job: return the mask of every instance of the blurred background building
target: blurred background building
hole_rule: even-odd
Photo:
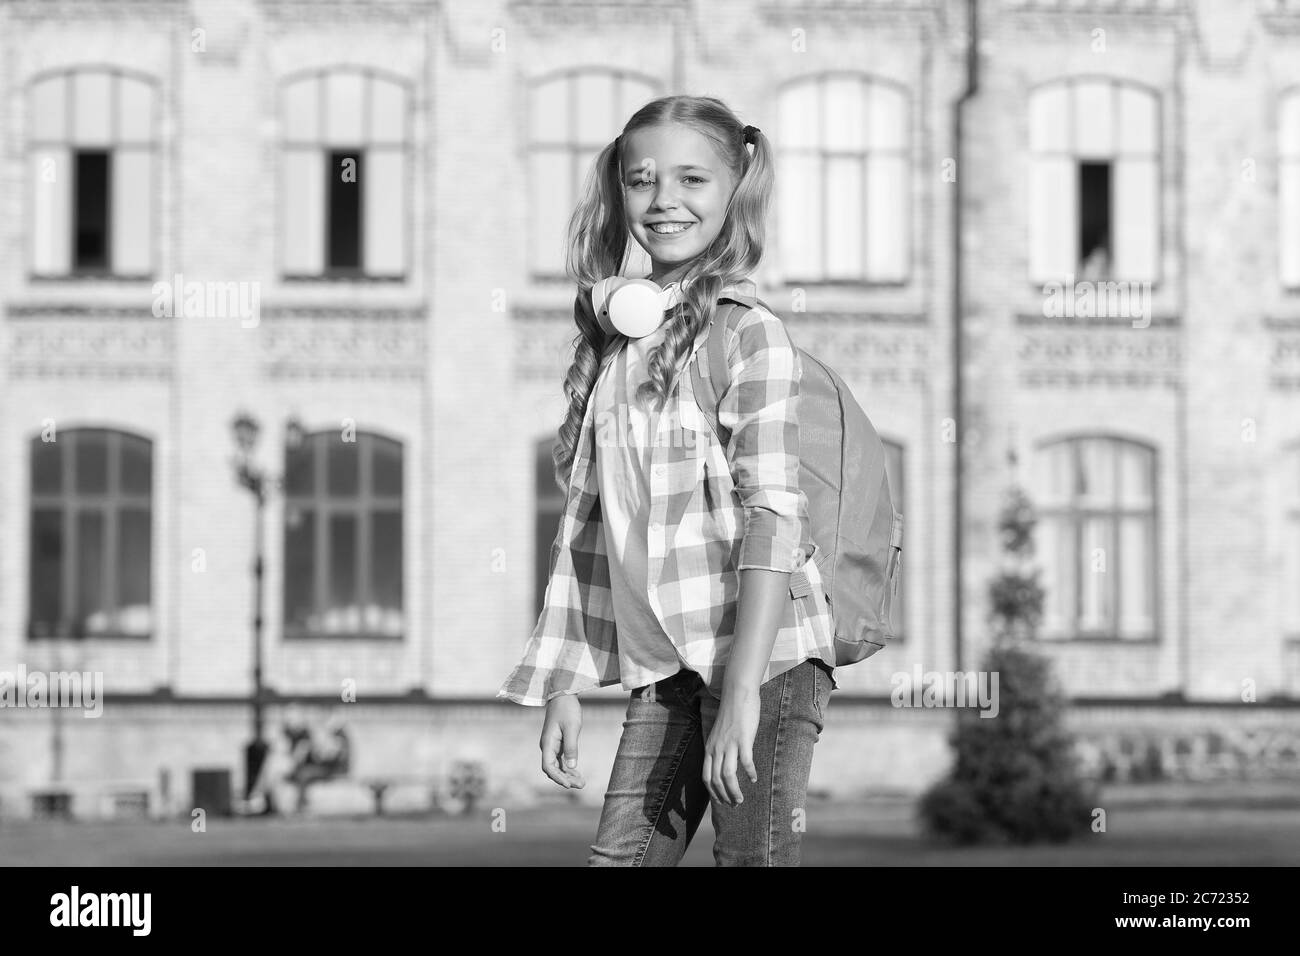
[[[445,778],[457,760],[478,762],[493,793],[555,791],[539,771],[540,710],[493,700],[536,620],[561,502],[549,464],[574,329],[561,233],[591,159],[645,101],[673,92],[718,95],[776,145],[778,189],[758,291],[783,314],[794,341],[839,370],[888,442],[892,482],[907,520],[900,642],[867,664],[842,669],[811,786],[819,791],[916,790],[943,770],[953,711],[889,707],[894,672],[974,669],[985,641],[986,583],[998,566],[997,510],[1010,481],[1021,481],[1043,512],[1037,544],[1049,600],[1038,645],[1053,658],[1088,753],[1122,776],[1140,765],[1187,776],[1297,772],[1300,673],[1300,2],[1228,0],[979,0],[974,60],[969,5],[941,0],[554,0],[4,0],[0,15],[0,670],[103,672],[106,704],[98,720],[58,708],[0,710],[0,809],[23,814],[41,790],[66,789],[85,807],[118,790],[184,807],[194,769],[228,768],[240,786],[253,694],[256,503],[237,476],[235,417],[251,415],[249,467],[265,469],[263,656],[267,738],[291,700],[321,715],[344,698],[356,778]],[[614,686],[584,696],[585,799],[600,800],[627,694]],[[1143,295],[1145,318],[1089,310],[1074,281]],[[1065,282],[1070,314],[1055,313],[1049,282]]]

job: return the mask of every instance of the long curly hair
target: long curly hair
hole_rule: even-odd
[[[647,359],[648,380],[639,387],[636,397],[639,404],[651,399],[662,409],[677,370],[698,333],[712,320],[719,293],[725,285],[748,278],[762,259],[767,214],[773,188],[774,168],[770,145],[761,132],[755,134],[752,152],[745,147],[742,122],[721,100],[711,97],[678,95],[652,100],[633,114],[619,135],[599,152],[588,174],[583,194],[567,225],[566,273],[580,288],[574,304],[574,358],[562,384],[569,404],[553,448],[556,484],[567,492],[577,440],[605,350],[622,334],[607,335],[598,324],[591,299],[592,286],[603,277],[622,274],[631,239],[625,220],[622,181],[623,146],[629,134],[638,129],[672,123],[688,126],[710,140],[737,183],[729,200],[720,232],[682,276],[683,290],[660,343],[653,348]]]

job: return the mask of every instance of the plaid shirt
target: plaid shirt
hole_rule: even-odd
[[[718,698],[734,638],[740,570],[754,567],[790,573],[790,592],[763,682],[814,656],[834,667],[833,627],[811,538],[806,496],[799,488],[798,386],[802,364],[781,319],[757,304],[727,327],[729,383],[719,402],[719,421],[732,435],[725,451],[696,403],[689,363],[707,339],[708,326],[699,332],[658,420],[651,456],[648,543],[649,600],[685,667],[697,672]],[[594,462],[596,432],[594,402],[589,400],[575,451],[564,511],[550,555],[550,574],[542,611],[521,659],[496,695],[525,705],[542,705],[552,698],[621,682],[607,553]],[[602,368],[618,354],[614,347],[602,358]],[[701,373],[708,378],[708,364],[700,354]]]

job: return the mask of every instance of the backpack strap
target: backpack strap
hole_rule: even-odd
[[[709,376],[705,379],[699,367],[699,353],[692,365],[692,381],[697,403],[725,450],[729,442],[730,434],[720,423],[718,412],[719,401],[729,379],[729,370],[726,354],[726,330],[733,320],[746,313],[757,304],[767,305],[754,297],[738,292],[721,297],[717,304],[705,344],[702,349],[708,362]]]
[[[699,352],[692,364],[692,379],[697,404],[725,450],[729,445],[730,433],[719,423],[718,408],[720,397],[729,379],[725,338],[727,327],[757,305],[775,314],[768,304],[757,298],[736,293],[721,298],[716,308],[706,342],[702,349],[709,364],[709,377],[705,380],[700,369]],[[813,593],[805,570],[800,568],[791,572],[790,594],[792,598],[804,597]]]

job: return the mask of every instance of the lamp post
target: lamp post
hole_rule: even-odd
[[[260,431],[260,424],[250,413],[240,411],[231,424],[237,451],[233,461],[238,482],[254,495],[256,505],[254,517],[253,604],[253,651],[252,738],[245,748],[245,800],[251,799],[254,786],[261,772],[269,748],[264,730],[263,639],[264,547],[264,512],[269,491],[283,487],[283,477],[273,475],[253,462],[252,456]],[[290,418],[286,426],[286,444],[294,449],[301,443],[302,429],[296,419]]]

